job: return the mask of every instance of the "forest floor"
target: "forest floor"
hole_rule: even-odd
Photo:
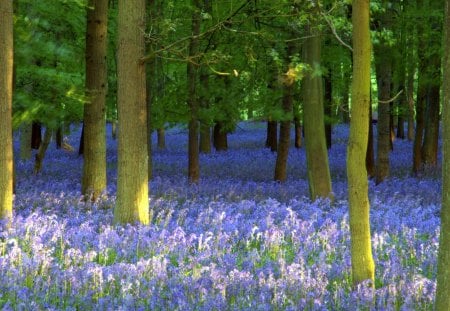
[[[345,158],[348,127],[344,124],[333,128],[333,144],[329,154],[335,202],[309,201],[305,150],[291,148],[288,161],[288,181],[282,185],[272,181],[276,155],[265,148],[265,123],[241,123],[229,137],[229,151],[200,156],[201,180],[198,186],[187,186],[187,131],[183,128],[166,130],[167,149],[154,151],[154,177],[150,184],[150,203],[154,218],[149,226],[112,226],[116,184],[116,142],[108,135],[108,190],[96,204],[84,203],[80,196],[82,160],[76,153],[56,149],[52,143],[44,160],[43,172],[33,176],[33,162],[17,161],[17,185],[14,222],[11,228],[0,232],[0,309],[5,310],[358,310],[431,310],[434,299],[439,229],[440,191],[440,168],[434,169],[419,179],[411,177],[412,142],[396,139],[391,157],[391,177],[379,185],[370,182],[372,239],[376,270],[375,291],[363,286],[351,288],[350,243]],[[67,139],[72,146],[78,146],[79,127]]]

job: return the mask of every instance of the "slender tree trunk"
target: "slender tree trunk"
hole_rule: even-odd
[[[366,166],[367,174],[369,178],[373,178],[375,175],[376,168],[375,164],[374,149],[373,134],[372,113],[372,104],[370,101],[369,108],[369,118],[368,122],[369,126],[368,137],[368,142],[366,154]]]
[[[117,198],[114,214],[114,223],[137,223],[148,224],[150,220],[149,209],[148,166],[148,145],[146,93],[145,64],[141,62],[145,49],[144,35],[145,23],[145,0],[118,0],[118,92],[117,96],[119,124],[120,129],[118,133],[118,165]]]
[[[32,149],[38,149],[40,145],[42,140],[42,136],[41,133],[42,131],[40,123],[34,122],[32,124],[32,134],[31,145]]]
[[[13,215],[13,156],[12,127],[12,106],[13,84],[13,0],[2,0],[0,3],[0,18],[1,22],[0,33],[0,122],[0,220],[4,220],[10,225]]]
[[[107,77],[107,66],[106,62],[107,50],[107,32],[108,10],[108,0],[90,0],[87,7],[86,51],[86,94],[89,101],[84,107],[84,120],[83,124],[84,134],[84,141],[82,189],[82,193],[85,197],[95,201],[101,193],[105,190],[107,181],[106,174],[106,121],[105,117],[106,105]]]
[[[305,135],[305,143],[310,197],[313,201],[318,198],[332,198],[332,194],[331,179],[329,167],[324,125],[324,99],[322,77],[316,73],[320,67],[321,43],[321,38],[318,29],[314,28],[310,28],[308,37],[305,41],[303,51],[304,61],[313,69],[305,77],[303,82],[304,102],[304,109],[303,120]]]
[[[294,147],[298,149],[302,147],[302,126],[300,120],[301,119],[297,116],[294,117],[295,135],[295,140]]]
[[[325,123],[325,132],[327,149],[330,149],[332,145],[332,85],[331,72],[327,72],[329,73],[324,77],[324,97],[325,101],[324,101]]]
[[[63,138],[63,131],[61,125],[60,128],[59,126],[55,132],[55,141],[56,149],[60,149],[62,148]]]
[[[199,115],[198,117],[199,109],[199,104],[197,94],[197,84],[198,68],[192,59],[199,53],[199,40],[198,36],[200,32],[201,19],[200,14],[200,5],[199,0],[192,0],[193,7],[192,18],[192,30],[191,28],[192,37],[189,44],[189,58],[190,60],[187,65],[188,97],[187,101],[188,103],[190,113],[189,128],[188,158],[188,179],[190,183],[198,183],[200,178],[199,155]]]
[[[52,135],[52,131],[50,128],[46,128],[44,136],[37,153],[35,157],[34,175],[35,174],[37,174],[41,172],[44,158],[49,144],[51,140]]]
[[[81,131],[80,140],[79,142],[78,155],[83,155],[84,153],[84,123],[83,123]]]
[[[450,302],[450,215],[450,0],[445,0],[445,13],[443,49],[444,53],[443,62],[443,140],[442,180],[443,178],[442,193],[441,222],[439,245],[437,275],[437,282],[435,308],[436,311],[445,311],[449,310]]]
[[[369,25],[369,0],[353,0],[352,4],[353,42],[353,68],[351,121],[347,155],[347,165],[351,243],[352,279],[354,286],[365,280],[371,280],[374,284],[374,276],[375,266],[372,253],[369,212],[370,206],[368,195],[368,185],[367,172],[365,167],[364,154],[367,149],[368,128],[367,124],[370,101],[370,82],[371,48]]]
[[[25,161],[30,160],[32,156],[31,139],[32,135],[32,131],[31,124],[27,123],[26,123],[21,126],[20,133],[20,159]]]
[[[165,150],[166,148],[165,134],[165,130],[164,127],[161,127],[157,129],[157,148],[160,150]]]
[[[378,105],[377,140],[376,179],[376,184],[380,183],[389,176],[390,172],[389,155],[390,151],[391,137],[390,119],[391,113],[389,103],[382,103],[389,101],[391,97],[391,73],[392,75],[391,55],[390,51],[386,45],[382,44],[375,47],[376,68],[377,72],[376,71],[378,86],[378,97],[379,101]]]
[[[283,88],[283,92],[282,107],[284,114],[283,119],[280,123],[280,127],[279,140],[277,154],[274,177],[274,180],[282,182],[286,181],[287,177],[287,163],[289,150],[290,140],[290,130],[293,117],[293,101],[294,81],[288,80],[284,82]],[[289,58],[294,54],[294,46],[290,41],[287,45],[287,57],[288,69],[292,66],[289,62]]]
[[[278,122],[276,121],[268,121],[267,124],[266,146],[266,147],[270,148],[272,152],[276,152],[278,147]]]
[[[223,122],[219,121],[215,123],[213,134],[214,138],[213,140],[214,148],[218,151],[226,151],[228,148],[227,132],[225,131],[223,127]]]
[[[408,73],[406,91],[407,92],[406,97],[407,97],[408,115],[408,122],[407,137],[409,141],[413,141],[414,139],[415,134],[414,127],[414,72],[414,64],[412,61]]]
[[[211,152],[211,129],[209,125],[204,123],[201,123],[200,128],[200,142],[199,151],[202,153],[207,154]]]

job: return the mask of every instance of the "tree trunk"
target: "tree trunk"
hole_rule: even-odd
[[[188,181],[191,183],[198,183],[200,178],[199,155],[199,115],[199,104],[197,94],[197,81],[198,71],[197,64],[190,60],[198,54],[199,50],[199,37],[201,21],[200,12],[200,5],[199,0],[192,0],[193,6],[191,32],[192,36],[189,43],[189,60],[187,66],[187,84],[188,88],[187,95],[188,96],[187,101],[190,113],[189,128],[188,158]]]
[[[310,199],[314,200],[318,198],[332,198],[332,191],[325,134],[324,123],[324,102],[323,95],[322,77],[316,73],[320,71],[321,39],[318,29],[311,28],[307,30],[309,34],[305,42],[303,50],[303,56],[305,61],[312,69],[305,77],[303,82],[304,102],[304,108],[303,120],[305,135],[305,142]]]
[[[145,51],[144,33],[145,25],[145,0],[130,1],[126,0],[119,0],[118,5],[118,82],[118,92],[117,96],[119,125],[120,129],[118,133],[118,164],[117,197],[114,213],[114,223],[137,223],[148,224],[150,220],[149,210],[148,167],[148,145],[147,121],[145,65],[141,60]]]
[[[20,135],[20,159],[26,161],[31,159],[32,155],[31,141],[32,135],[32,129],[31,124],[27,123],[26,123],[21,126]]]
[[[117,121],[115,120],[113,120],[111,125],[111,136],[113,140],[116,140],[117,138]]]
[[[450,215],[450,0],[445,0],[445,13],[443,49],[444,53],[443,60],[443,110],[442,114],[443,120],[443,144],[442,148],[443,152],[442,169],[442,194],[441,221],[438,258],[436,295],[435,308],[436,311],[445,311],[449,310],[450,302]]]
[[[42,136],[41,132],[42,132],[40,123],[34,122],[32,124],[32,132],[31,145],[32,149],[38,149],[40,145],[42,140]]]
[[[12,128],[12,105],[13,83],[13,1],[0,1],[0,18],[1,22],[0,33],[0,127],[0,219],[5,221],[10,225],[13,215],[13,151]]]
[[[374,149],[373,134],[372,113],[372,104],[370,100],[369,109],[369,117],[368,121],[369,125],[368,138],[368,142],[366,154],[366,166],[367,174],[369,178],[373,178],[375,175],[375,168]]]
[[[266,144],[265,144],[267,148],[270,148],[272,152],[276,152],[278,147],[278,122],[276,121],[268,121],[267,124],[267,129]]]
[[[347,166],[351,244],[352,277],[352,281],[355,286],[365,280],[371,280],[374,286],[374,276],[375,266],[372,254],[369,212],[370,206],[368,195],[368,182],[364,154],[367,149],[368,125],[370,98],[370,77],[371,55],[371,45],[369,27],[369,0],[353,0],[352,4],[353,42],[353,68],[351,121],[347,155]]]
[[[209,125],[204,123],[201,123],[200,128],[200,140],[199,151],[202,153],[207,154],[211,152],[211,130]]]
[[[166,148],[165,133],[165,129],[162,127],[157,129],[157,148],[160,150],[165,150]]]
[[[377,184],[381,183],[384,179],[388,177],[390,172],[389,155],[391,147],[391,133],[390,122],[391,112],[389,103],[382,103],[389,101],[391,97],[391,76],[392,72],[391,53],[389,49],[385,44],[381,43],[375,47],[376,71],[378,87],[378,103],[377,142],[376,173],[375,171],[376,183]]]
[[[107,44],[108,0],[90,0],[87,7],[86,49],[85,53],[86,59],[86,94],[88,101],[84,107],[83,127],[84,133],[83,167],[82,188],[82,193],[85,197],[95,201],[101,193],[105,190],[107,181],[106,172],[106,122],[105,118],[106,104],[107,78],[107,63],[106,65]]]
[[[290,130],[293,117],[293,101],[294,81],[288,80],[284,82],[283,89],[282,107],[284,114],[283,119],[280,123],[279,141],[278,145],[276,163],[275,167],[274,180],[282,182],[286,181],[287,177],[287,163],[289,150],[290,140]],[[289,58],[294,54],[294,45],[290,41],[287,45],[287,54],[288,70],[290,70],[291,66],[289,62]]]
[[[34,174],[37,174],[41,172],[44,158],[49,144],[51,140],[52,135],[52,131],[50,128],[46,128],[44,136],[37,153],[35,157]]]
[[[214,138],[213,140],[214,148],[218,151],[226,151],[228,148],[227,133],[224,129],[223,126],[223,122],[219,121],[215,123],[213,134]]]
[[[330,149],[332,145],[332,85],[331,72],[327,72],[329,73],[324,77],[324,100],[325,122],[325,132],[327,149]]]
[[[302,126],[300,120],[301,119],[297,116],[295,117],[294,118],[295,134],[295,138],[294,147],[298,149],[302,147]]]
[[[60,149],[62,148],[63,138],[63,131],[61,125],[60,128],[59,126],[55,132],[55,141],[56,149]]]

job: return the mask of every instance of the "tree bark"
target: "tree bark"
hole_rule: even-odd
[[[302,126],[300,120],[301,119],[297,116],[294,117],[295,134],[295,138],[294,147],[298,149],[302,147]]]
[[[162,127],[157,129],[157,148],[160,150],[165,150],[166,148],[165,133],[165,129]]]
[[[324,123],[324,98],[322,77],[318,74],[320,65],[321,45],[321,39],[319,31],[311,26],[308,30],[308,37],[305,41],[303,52],[304,61],[310,66],[311,70],[305,77],[303,82],[304,104],[304,109],[303,120],[305,135],[305,142],[309,188],[310,197],[313,201],[318,198],[332,198],[332,191],[325,134]]]
[[[32,135],[32,131],[31,124],[27,123],[26,123],[21,126],[20,133],[20,159],[26,161],[31,159],[32,155],[31,141]]]
[[[107,181],[106,172],[106,121],[105,117],[106,105],[107,79],[107,66],[106,62],[107,52],[107,33],[108,11],[108,0],[90,0],[87,7],[86,50],[86,94],[88,101],[84,107],[83,127],[84,131],[84,141],[82,189],[82,193],[85,197],[95,201],[101,193],[105,190]]]
[[[211,152],[211,129],[209,125],[204,123],[201,123],[200,128],[200,134],[199,151],[202,153],[207,154]]]
[[[217,151],[224,151],[228,150],[228,146],[227,133],[224,129],[223,127],[223,123],[221,121],[217,121],[214,127],[213,135],[214,137],[213,141],[214,147]]]
[[[443,120],[443,144],[442,148],[443,152],[442,179],[443,179],[442,192],[441,222],[439,244],[437,275],[437,282],[435,308],[436,311],[445,311],[449,310],[450,302],[450,215],[450,0],[445,0],[445,20],[444,24],[443,49],[444,53],[443,60],[443,110],[442,114]]]
[[[118,144],[118,165],[117,198],[114,214],[114,223],[138,223],[146,224],[150,222],[148,189],[148,147],[147,118],[145,65],[141,60],[145,51],[144,33],[145,25],[145,0],[130,1],[126,0],[119,0],[118,5],[118,90],[118,115],[119,119]]]
[[[12,106],[13,84],[13,0],[2,0],[0,3],[0,18],[1,22],[0,33],[0,123],[0,219],[5,221],[10,225],[13,215],[13,152],[12,129]]]
[[[49,144],[51,140],[52,135],[52,131],[50,128],[46,128],[44,136],[37,153],[35,157],[34,175],[35,174],[37,174],[41,172],[44,158]]]
[[[325,129],[326,143],[327,149],[331,149],[332,143],[332,85],[331,72],[328,72],[326,76],[325,74],[324,81],[324,101],[325,123]]]
[[[352,4],[353,42],[353,68],[351,122],[347,154],[347,166],[351,243],[352,281],[355,286],[365,280],[371,280],[374,286],[374,276],[375,266],[372,254],[369,214],[370,206],[368,195],[368,185],[367,172],[365,167],[364,154],[367,149],[369,107],[370,103],[370,82],[371,48],[369,25],[369,0],[353,0]]]
[[[42,131],[40,123],[34,122],[32,124],[32,132],[31,145],[32,149],[38,149],[40,145],[42,140],[42,135],[41,133]]]
[[[373,178],[375,175],[376,168],[375,164],[374,151],[373,133],[372,114],[372,104],[370,100],[369,109],[369,115],[368,122],[369,126],[368,137],[368,142],[366,154],[366,166],[367,174],[369,178]]]
[[[266,142],[265,147],[270,148],[272,152],[276,152],[278,147],[278,122],[276,121],[267,121],[267,129]]]
[[[191,32],[192,36],[189,43],[189,60],[187,66],[187,84],[188,88],[187,92],[188,96],[187,101],[190,115],[188,141],[188,179],[189,183],[198,183],[200,177],[199,154],[199,104],[197,94],[197,84],[198,68],[194,60],[199,51],[199,36],[201,23],[200,8],[199,0],[192,0],[193,9],[192,16]]]

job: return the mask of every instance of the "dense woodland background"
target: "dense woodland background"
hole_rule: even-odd
[[[331,205],[336,201],[328,152],[336,141],[334,129],[349,123],[346,170],[351,241],[352,281],[354,287],[369,279],[369,288],[375,287],[375,271],[369,215],[368,178],[377,186],[389,180],[392,173],[391,157],[398,140],[411,141],[411,158],[407,159],[408,175],[418,180],[444,172],[436,307],[448,311],[450,283],[450,171],[447,158],[450,115],[447,111],[450,97],[448,47],[449,1],[435,0],[368,1],[294,0],[208,0],[176,1],[138,0],[134,1],[80,0],[42,1],[1,1],[0,8],[0,106],[2,113],[0,130],[0,215],[10,227],[13,222],[13,179],[12,131],[21,144],[14,156],[15,165],[35,161],[28,174],[46,174],[46,152],[53,137],[58,148],[77,153],[84,159],[80,187],[83,203],[99,202],[107,189],[107,123],[117,141],[117,184],[113,223],[119,225],[136,223],[153,225],[153,211],[149,203],[149,181],[153,178],[153,149],[166,150],[166,131],[185,129],[187,146],[186,187],[197,187],[201,182],[202,155],[228,151],[228,136],[251,123],[264,123],[265,136],[261,144],[273,152],[276,160],[264,162],[273,172],[271,179],[282,184],[288,180],[290,148],[305,148],[307,177],[310,201],[328,199]],[[70,144],[69,138],[78,123],[82,128],[78,141]],[[156,132],[157,142],[152,143],[152,132]]]

